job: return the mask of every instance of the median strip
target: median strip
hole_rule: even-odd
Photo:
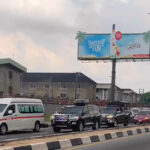
[[[126,136],[131,136],[144,133],[149,133],[150,131],[150,126],[140,126],[142,127],[136,126],[138,127],[124,128],[122,129],[98,131],[85,133],[85,132],[74,135],[69,135],[59,136],[55,137],[47,138],[33,140],[27,140],[15,142],[12,142],[4,143],[3,146],[0,146],[0,150],[41,150],[49,150],[60,149],[64,149],[85,144],[90,144],[96,142],[100,142],[117,138],[128,137]]]

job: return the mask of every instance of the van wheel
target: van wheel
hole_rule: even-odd
[[[37,122],[36,121],[35,126],[33,130],[35,132],[39,132],[40,130],[40,124],[41,123]]]
[[[3,123],[0,127],[0,132],[3,136],[4,135],[7,133],[7,126],[4,124]]]

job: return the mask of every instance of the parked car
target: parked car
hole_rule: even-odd
[[[119,107],[107,107],[101,110],[101,116],[102,116],[101,120],[101,124],[103,125],[107,125],[108,127],[113,126],[117,126],[117,124],[124,124],[122,125],[126,126],[128,125],[129,117],[128,119],[128,114],[127,114]]]
[[[86,127],[91,127],[95,130],[99,128],[100,127],[101,115],[97,106],[88,104],[86,100],[86,102],[79,100],[81,101],[76,102],[74,106],[65,107],[58,113],[52,115],[51,118],[51,124],[53,128],[54,132],[60,132],[61,129],[72,129],[74,131],[81,131]]]
[[[134,122],[135,124],[140,123],[150,123],[150,111],[148,110],[141,110],[134,118]]]

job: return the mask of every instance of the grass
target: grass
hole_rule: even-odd
[[[50,114],[45,114],[44,118],[45,122],[48,122],[46,123],[50,122]]]

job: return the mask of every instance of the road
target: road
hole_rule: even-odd
[[[36,132],[28,131],[23,131],[11,132],[6,135],[0,135],[0,142],[6,141],[10,141],[19,140],[33,138],[41,137],[50,136],[54,136],[64,134],[69,134],[76,133],[71,131],[73,130],[62,130],[61,133],[57,133],[57,134],[53,132],[53,130],[51,126],[47,127],[49,128],[41,128],[40,132],[34,133]],[[105,126],[101,126],[103,127],[98,130],[108,130],[113,128],[109,128]],[[91,128],[86,128],[84,132],[92,130],[93,131]],[[123,126],[121,125],[117,125],[119,126],[115,128],[122,128]],[[133,124],[129,124],[129,128],[131,126],[133,126]]]
[[[142,135],[137,135],[129,137],[116,139],[103,142],[99,143],[94,143],[90,145],[84,145],[79,147],[67,149],[70,150],[150,150],[150,134],[144,134]]]

